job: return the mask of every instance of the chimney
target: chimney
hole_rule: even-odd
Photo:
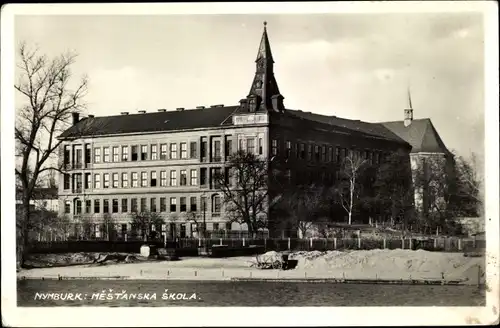
[[[240,108],[244,109],[242,110],[247,110],[247,104],[248,102],[246,98],[244,98],[239,101],[240,105]]]
[[[182,111],[185,109],[182,107],[180,107],[175,109],[178,111]]]
[[[204,106],[197,106],[196,109],[203,109],[206,107]]]
[[[72,121],[73,125],[76,125],[79,121],[79,113],[77,112],[73,112],[72,115]]]
[[[127,115],[130,113],[128,112],[121,112],[121,115]]]
[[[161,112],[166,112],[166,109],[159,109],[156,111]]]
[[[90,115],[89,113],[88,118],[94,118],[94,115]]]
[[[276,94],[278,95],[273,95],[271,98],[272,106],[275,111],[281,112],[284,110],[284,106],[283,101],[284,97],[280,94]]]
[[[143,114],[147,112],[144,110],[139,110],[138,113],[139,113]]]

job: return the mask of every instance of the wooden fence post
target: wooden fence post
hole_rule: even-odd
[[[437,238],[434,238],[434,250],[437,249]]]
[[[167,242],[166,233],[164,233],[163,235],[164,239],[163,237],[164,241],[164,246],[166,249],[167,245]]]
[[[127,239],[128,234],[125,234],[125,242],[127,242],[127,241],[128,237]]]
[[[222,246],[223,245],[222,240],[222,238],[220,238],[220,245]]]
[[[384,238],[383,241],[383,249],[386,249],[386,238]]]
[[[334,250],[337,249],[337,238],[335,238],[333,239],[334,243]]]
[[[264,249],[265,247],[264,251],[267,252],[267,238],[264,238]]]
[[[404,250],[405,249],[404,246],[405,246],[404,243],[404,238],[401,238],[402,243],[402,247],[400,247]]]
[[[313,244],[312,238],[310,238],[310,248],[312,248]]]
[[[409,242],[409,249],[412,250],[413,249],[412,246],[412,240],[410,237]]]
[[[201,238],[198,238],[198,247],[201,247]]]
[[[461,238],[459,238],[458,241],[458,249],[460,252],[462,248],[461,245]]]
[[[358,237],[358,249],[361,249],[361,239],[362,238]]]
[[[288,238],[288,250],[292,249],[291,248],[291,241],[289,236]]]
[[[245,237],[243,237],[242,242],[243,247],[245,247]]]

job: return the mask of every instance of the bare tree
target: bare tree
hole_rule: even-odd
[[[229,217],[231,222],[236,222],[247,225],[249,233],[254,239],[258,230],[266,227],[268,208],[268,163],[254,154],[243,151],[239,151],[230,156],[225,168],[219,172],[214,174],[213,178],[215,186],[223,195],[224,213]]]
[[[111,213],[105,213],[103,217],[103,221],[104,231],[105,231],[107,240],[109,241],[115,238],[117,232],[116,229],[116,220],[109,214]]]
[[[15,128],[16,154],[21,160],[15,171],[16,175],[20,180],[22,192],[22,213],[19,221],[18,230],[21,235],[22,245],[20,264],[24,264],[24,250],[29,243],[28,235],[30,223],[30,202],[33,197],[33,192],[44,172],[58,168],[51,166],[51,160],[56,155],[56,151],[62,141],[55,138],[68,127],[72,112],[80,112],[84,107],[83,99],[87,90],[87,80],[85,76],[73,90],[70,88],[71,72],[70,67],[75,61],[76,55],[71,53],[63,54],[51,59],[44,55],[39,55],[38,51],[29,49],[24,43],[19,49],[19,61],[17,66],[19,77],[14,89],[26,100],[17,107]]]
[[[132,225],[136,230],[140,231],[144,241],[147,241],[152,234],[152,230],[153,226],[158,227],[165,223],[165,221],[161,215],[155,212],[144,211],[146,212],[141,212],[133,213],[132,218]]]
[[[352,216],[356,200],[358,199],[358,178],[363,167],[366,162],[357,152],[349,151],[349,153],[344,159],[340,173],[341,183],[336,189],[337,194],[341,205],[348,215],[348,224],[352,224]]]

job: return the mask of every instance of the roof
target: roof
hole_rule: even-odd
[[[33,192],[33,200],[38,200],[57,199],[58,197],[58,189],[56,188],[35,188]],[[17,188],[16,193],[16,200],[20,200],[22,197],[22,190]]]
[[[352,130],[357,131],[366,135],[373,136],[384,139],[401,143],[406,143],[406,140],[391,131],[382,124],[365,122],[358,120],[352,120],[341,118],[340,117],[323,115],[299,110],[293,110],[287,109],[287,112],[291,113],[295,116],[314,121]]]
[[[429,118],[421,119],[412,120],[411,124],[407,127],[404,126],[404,121],[385,122],[381,124],[412,145],[412,153],[426,152],[433,153],[449,153],[449,152]]]
[[[85,118],[62,133],[59,138],[76,137],[80,137],[96,135],[110,135],[110,134],[159,132],[190,129],[216,127],[222,125],[226,120],[237,108],[237,106],[223,106],[198,109],[193,109],[146,113]]]

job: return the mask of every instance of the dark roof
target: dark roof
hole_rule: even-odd
[[[57,199],[58,197],[58,189],[56,188],[35,188],[33,192],[33,200]],[[22,190],[20,189],[16,189],[16,200],[21,200],[22,198]]]
[[[135,114],[85,118],[62,133],[59,138],[88,136],[95,135],[105,135],[126,133],[147,132],[157,132],[201,128],[206,128],[219,126],[236,110],[237,106],[223,106],[200,109],[191,109],[160,112],[143,113]]]
[[[287,109],[288,112],[298,117],[343,128],[359,132],[369,136],[373,136],[388,140],[403,143],[407,142],[402,138],[401,138],[383,125],[378,123],[371,123],[358,120],[352,120],[341,118],[334,116],[330,116],[296,110]]]
[[[387,128],[412,145],[412,153],[424,152],[435,153],[449,153],[449,151],[443,142],[433,125],[430,119],[427,118],[423,119],[419,119],[413,120],[409,126],[405,127],[403,121],[387,122],[381,123]]]

